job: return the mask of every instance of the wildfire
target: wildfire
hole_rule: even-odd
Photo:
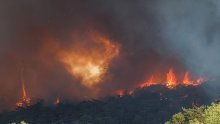
[[[17,107],[25,107],[30,105],[31,100],[27,95],[25,84],[24,80],[22,80],[22,98],[16,103]]]
[[[63,63],[64,63],[66,70],[72,75],[80,80],[81,80],[82,84],[88,87],[91,87],[99,83],[103,80],[103,78],[106,73],[111,61],[119,55],[119,50],[120,46],[106,37],[98,34],[96,33],[92,33],[85,36],[85,38],[76,39],[82,41],[80,42],[75,43],[71,50],[62,50],[59,54],[59,61]]]
[[[178,78],[177,80],[177,77],[172,68],[170,68],[166,75],[166,81],[164,81],[160,79],[161,82],[166,82],[164,83],[159,83],[154,81],[154,76],[152,76],[147,80],[149,81],[140,84],[136,86],[135,87],[135,88],[127,92],[131,95],[134,93],[136,87],[137,88],[141,88],[148,87],[152,85],[159,84],[163,85],[170,89],[172,89],[176,87],[177,85],[192,86],[196,86],[206,81],[203,77],[200,77],[194,80],[192,80],[189,72],[188,71],[184,73],[183,79],[181,82]],[[125,90],[119,90],[115,92],[117,93],[116,94],[120,96],[124,96],[125,94]]]

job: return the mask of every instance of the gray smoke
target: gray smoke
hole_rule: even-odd
[[[220,21],[219,23],[220,15],[220,2],[216,0],[186,0],[182,1],[172,0],[162,1],[158,2],[158,6],[156,8],[161,27],[164,40],[166,40],[168,48],[175,54],[179,56],[180,58],[184,60],[185,65],[190,69],[198,74],[214,77],[220,77],[220,71],[219,69],[220,65],[220,54],[219,56],[220,50]]]

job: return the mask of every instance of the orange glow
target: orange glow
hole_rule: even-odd
[[[194,85],[198,85],[208,80],[204,79],[206,78],[200,77],[195,81]]]
[[[90,33],[92,34],[88,34],[83,38],[76,38],[77,41],[81,41],[74,44],[70,50],[61,50],[59,53],[59,61],[63,63],[65,65],[65,69],[73,76],[81,81],[83,85],[90,88],[94,86],[102,81],[105,75],[112,60],[118,56],[119,54],[120,45],[117,43],[112,41],[106,37],[96,33]]]
[[[60,99],[61,98],[57,97],[54,103],[55,105],[60,104]]]
[[[125,90],[120,90],[116,91],[116,94],[121,97],[125,95]]]
[[[22,98],[16,103],[17,107],[22,107],[29,106],[31,101],[31,100],[28,96],[27,98],[27,94],[24,80],[22,80]]]
[[[190,80],[190,77],[189,72],[186,72],[184,76],[183,82],[184,83],[182,84],[187,86],[193,84],[193,81]]]
[[[153,81],[153,75],[147,82],[143,83],[138,86],[139,87],[141,88],[150,86],[154,84]]]
[[[133,95],[134,94],[134,90],[130,90],[132,91],[129,91],[129,95]]]
[[[177,80],[172,68],[168,70],[170,71],[167,73],[167,77],[166,86],[169,88],[174,88],[177,84]]]

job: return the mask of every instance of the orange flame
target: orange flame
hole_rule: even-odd
[[[27,98],[27,94],[24,80],[22,80],[22,98],[16,103],[17,107],[25,107],[30,105],[31,100],[28,96]]]
[[[151,77],[147,82],[143,83],[138,86],[139,87],[141,88],[150,86],[154,84],[153,81],[153,76],[151,76]]]
[[[170,71],[167,73],[167,77],[166,86],[169,88],[174,88],[177,84],[177,80],[172,68],[168,70]]]
[[[27,96],[25,85],[24,80],[22,80],[22,88],[23,98],[22,96],[23,99],[28,97]]]
[[[187,86],[193,84],[193,81],[190,80],[190,77],[189,72],[186,72],[184,76],[183,82],[184,83],[182,84]]]

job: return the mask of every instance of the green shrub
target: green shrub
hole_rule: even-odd
[[[195,107],[191,109],[183,109],[183,112],[180,112],[174,115],[173,115],[172,119],[171,119],[164,124],[220,124],[220,104],[218,104],[214,103],[210,105],[212,106],[207,106]]]
[[[204,123],[207,124],[220,124],[220,104],[212,104],[212,105],[208,107],[205,111],[204,116]]]

